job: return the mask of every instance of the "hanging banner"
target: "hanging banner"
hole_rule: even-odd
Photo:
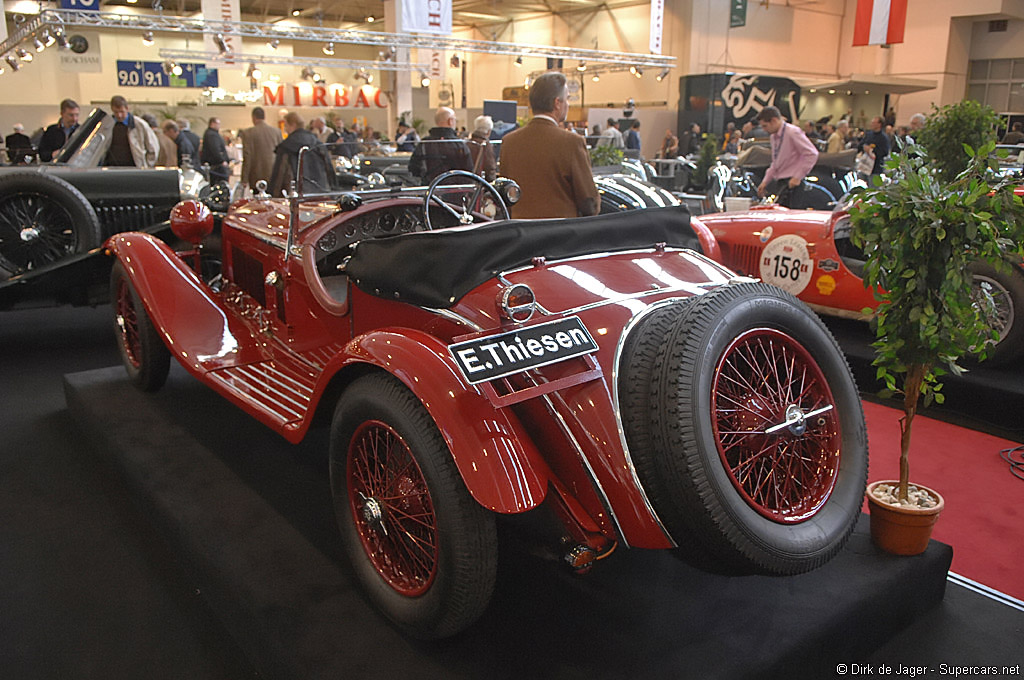
[[[399,0],[400,8],[399,16],[400,30],[404,32],[416,32],[448,35],[452,34],[452,0]]]
[[[856,9],[853,46],[880,45],[903,43],[907,9],[907,0],[858,0]]]
[[[240,21],[240,0],[201,0],[201,11],[204,18],[213,21],[222,21],[231,24]],[[241,40],[240,36],[229,34],[222,34],[224,45],[228,51],[236,53],[241,51]],[[204,50],[208,52],[219,52],[223,50],[217,43],[216,34],[210,33],[204,33]]]
[[[746,23],[747,5],[747,0],[730,0],[730,28],[744,27]]]
[[[650,42],[649,49],[652,54],[662,54],[663,23],[664,21],[664,0],[651,0],[650,19]]]

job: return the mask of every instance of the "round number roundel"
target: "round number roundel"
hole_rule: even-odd
[[[781,236],[769,242],[762,252],[760,262],[760,276],[762,280],[778,287],[794,295],[799,295],[806,287],[811,279],[813,264],[807,248],[807,243],[801,236],[790,234]]]

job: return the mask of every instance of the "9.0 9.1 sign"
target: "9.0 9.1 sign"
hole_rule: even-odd
[[[119,87],[195,87],[202,88],[219,86],[219,75],[217,69],[206,68],[205,64],[189,63],[180,64],[182,70],[181,75],[177,76],[165,72],[163,62],[117,60],[117,78]]]

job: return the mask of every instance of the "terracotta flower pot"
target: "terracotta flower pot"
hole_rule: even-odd
[[[868,484],[866,495],[869,503],[871,535],[874,543],[882,549],[890,553],[900,555],[916,555],[925,551],[929,542],[933,527],[944,507],[944,501],[941,495],[930,488],[915,484],[919,488],[927,491],[938,499],[938,504],[931,508],[911,508],[891,505],[876,498],[873,493],[874,488],[881,484],[898,484],[898,482],[884,480]]]

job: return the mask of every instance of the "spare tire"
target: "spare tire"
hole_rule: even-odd
[[[40,172],[22,171],[0,174],[0,281],[69,256],[99,247],[102,239],[99,220],[93,208],[79,190],[61,178]]]
[[[624,427],[631,456],[639,478],[658,517],[678,545],[680,556],[703,568],[735,573],[795,574],[821,566],[844,546],[859,516],[867,475],[867,435],[857,387],[838,345],[818,318],[802,303],[788,293],[759,282],[725,286],[652,313],[645,323],[638,324],[626,345],[620,389]],[[646,384],[646,398],[636,396]]]

